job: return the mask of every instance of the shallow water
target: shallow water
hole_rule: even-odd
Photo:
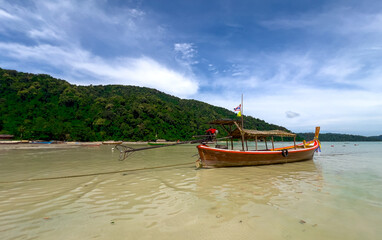
[[[322,143],[322,152],[315,155],[314,160],[288,164],[238,168],[205,169],[195,170],[194,162],[197,158],[195,145],[187,145],[137,152],[124,161],[118,161],[118,152],[111,152],[112,146],[86,147],[63,149],[0,149],[0,239],[232,239],[381,239],[382,205],[382,143]],[[105,172],[117,172],[102,175],[78,176]]]

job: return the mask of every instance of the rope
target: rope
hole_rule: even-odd
[[[133,152],[146,150],[159,148],[173,146],[184,144],[202,143],[202,144],[211,140],[215,140],[215,141],[232,138],[230,136],[228,137],[217,138],[209,139],[200,139],[196,140],[179,142],[175,143],[162,145],[146,147],[138,148],[133,148],[129,146],[123,145],[117,145],[113,148],[119,151],[120,151],[119,160],[121,161],[125,160],[128,156],[132,154]],[[198,135],[201,136],[208,136],[212,137],[209,135]]]
[[[146,168],[128,169],[115,171],[105,172],[94,173],[86,174],[75,175],[63,176],[54,177],[42,178],[36,178],[20,180],[1,182],[0,183],[1,184],[11,183],[26,182],[38,181],[51,180],[61,179],[74,178],[92,176],[103,175],[119,173],[124,172],[130,172],[146,170],[163,168],[179,166],[192,164],[193,162],[189,163],[176,164],[163,166],[150,167]]]
[[[135,149],[131,147],[124,145],[116,145],[114,148],[120,151],[119,160],[121,161],[125,160],[128,156],[132,154],[133,152],[146,150],[159,148],[173,146],[184,144],[193,143],[199,143],[204,141],[206,140],[196,140],[192,141],[186,141],[169,144],[163,145],[154,146],[138,148]]]

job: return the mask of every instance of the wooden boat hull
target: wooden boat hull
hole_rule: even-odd
[[[309,147],[303,148],[300,144],[299,148],[295,149],[291,147],[282,148],[284,149],[288,149],[288,153],[287,156],[283,155],[282,149],[277,149],[273,151],[265,150],[267,151],[247,151],[233,150],[221,149],[210,147],[206,145],[199,145],[197,146],[200,158],[197,162],[197,166],[206,168],[223,167],[253,166],[260,165],[277,164],[294,162],[308,160],[312,159],[315,151],[319,146],[317,139],[309,142]]]

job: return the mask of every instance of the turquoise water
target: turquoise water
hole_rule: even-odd
[[[0,239],[281,239],[381,239],[382,207],[382,143],[322,143],[322,152],[315,155],[314,160],[287,164],[239,168],[204,169],[196,170],[194,164],[197,158],[195,145],[187,145],[137,152],[124,161],[118,161],[118,152],[111,150],[112,146],[66,148],[27,148],[16,149],[0,147]]]
[[[321,195],[317,196],[322,198],[322,204],[323,212],[332,213],[328,221],[334,225],[342,235],[338,234],[343,240],[345,235],[350,239],[382,239],[382,232],[378,226],[382,221],[382,143],[373,142],[369,143],[361,142],[363,143],[323,143],[323,152],[314,158],[315,166],[320,169],[323,177],[323,192],[330,196],[324,197]]]

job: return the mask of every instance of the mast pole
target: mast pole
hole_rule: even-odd
[[[242,140],[242,150],[245,151],[244,144],[244,137],[245,133],[244,132],[243,117],[243,95],[242,93],[241,100],[241,107],[240,112],[241,110],[241,124],[242,132],[241,130]]]
[[[242,129],[244,130],[243,115],[243,95],[242,93],[241,100],[241,115]]]

